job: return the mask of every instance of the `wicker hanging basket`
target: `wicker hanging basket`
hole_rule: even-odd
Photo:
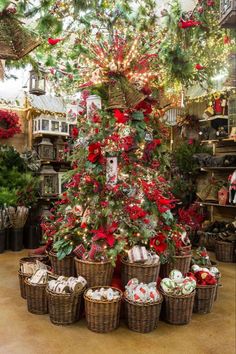
[[[155,281],[156,282],[158,278],[160,269],[160,263],[152,265],[147,265],[139,263],[131,263],[122,258],[121,261],[121,278],[122,286],[125,287],[129,280],[133,278],[138,278],[139,282],[148,283]]]
[[[216,241],[215,248],[216,259],[219,261],[224,262],[230,262],[232,263],[236,261],[236,243],[234,242],[228,242],[220,241]]]
[[[217,288],[217,284],[213,285],[209,285],[201,286],[199,284],[196,288],[196,293],[194,301],[194,306],[193,310],[195,313],[204,314],[211,312],[214,303],[216,288]]]
[[[171,324],[178,325],[187,324],[191,321],[193,309],[194,301],[195,291],[190,294],[191,295],[176,296],[168,295],[162,292],[164,299],[164,303],[162,309],[163,309],[162,314],[165,321]]]
[[[144,100],[146,96],[142,93],[137,90],[135,86],[131,83],[129,81],[126,77],[121,76],[120,80],[123,93],[124,93],[125,97],[126,104],[128,108],[132,109],[142,101]]]
[[[121,305],[122,293],[119,289],[112,287],[113,290],[119,291],[120,295],[120,298],[110,301],[93,300],[86,296],[86,294],[89,289],[84,293],[85,307],[85,313],[86,317],[87,325],[90,330],[95,332],[104,333],[109,332],[115,329],[119,326],[120,318],[120,309]],[[101,287],[92,287],[93,290],[99,289]],[[107,287],[103,287],[104,289],[109,288]]]
[[[52,251],[49,252],[49,257],[51,262],[52,268],[53,273],[57,275],[61,275],[70,277],[71,276],[75,276],[75,272],[74,255],[69,255],[62,259],[63,260],[58,260],[56,253],[55,253]]]
[[[110,261],[100,262],[93,262],[82,260],[79,259],[75,257],[75,262],[77,275],[83,276],[87,281],[87,287],[100,286],[109,286],[111,283],[114,269]]]
[[[165,278],[168,277],[171,270],[176,269],[180,271],[183,275],[187,273],[187,271],[188,273],[190,268],[192,255],[186,255],[182,256],[174,256],[172,261],[161,265],[160,270],[160,276],[161,278]]]
[[[161,295],[161,299],[157,302],[151,303],[144,304],[146,303],[141,303],[133,302],[124,297],[125,303],[125,313],[127,325],[130,330],[142,333],[147,333],[153,331],[158,325],[161,307],[163,301],[163,297]]]
[[[27,305],[28,311],[34,314],[42,315],[48,313],[48,308],[46,292],[46,284],[31,284],[26,277],[25,281],[26,297],[27,301]]]
[[[50,319],[53,324],[58,325],[68,325],[73,323],[79,320],[80,314],[81,301],[82,297],[85,287],[78,291],[68,294],[58,294],[51,291],[47,288],[46,291],[48,302],[48,307]]]
[[[16,60],[20,59],[40,45],[40,41],[34,34],[24,27],[22,25],[18,19],[13,16],[15,15],[9,14],[5,11],[0,14],[0,59],[7,59]]]
[[[108,109],[123,109],[121,110],[127,109],[124,93],[123,93],[120,81],[116,78],[111,78],[109,82],[108,89],[108,98],[109,96],[108,105]]]

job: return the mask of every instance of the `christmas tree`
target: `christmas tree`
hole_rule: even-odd
[[[55,206],[49,219],[42,224],[46,237],[53,237],[58,258],[62,259],[79,246],[85,259],[92,261],[110,259],[114,265],[117,255],[129,250],[133,245],[144,245],[157,251],[165,261],[170,252],[172,242],[181,229],[171,211],[176,206],[168,182],[164,177],[166,166],[166,152],[165,141],[168,136],[168,131],[160,122],[158,111],[154,109],[156,102],[149,87],[156,74],[153,69],[153,60],[156,56],[146,49],[144,39],[125,35],[120,31],[115,31],[108,41],[104,36],[94,44],[90,44],[90,55],[86,62],[84,81],[81,87],[90,87],[93,93],[100,88],[104,98],[101,105],[98,96],[90,95],[88,90],[82,91],[82,100],[79,104],[84,108],[80,115],[78,125],[73,132],[75,143],[72,159],[73,170],[67,174],[67,188]]]

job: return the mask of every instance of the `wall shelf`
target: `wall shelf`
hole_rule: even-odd
[[[206,119],[200,119],[199,122],[207,122],[217,119],[226,119],[226,120],[228,119],[228,115],[215,115]]]
[[[236,166],[232,167],[234,166],[229,166],[227,167],[201,167],[200,170],[203,171],[216,171],[214,170],[225,171],[236,170]]]
[[[197,203],[201,206],[212,206],[216,207],[231,208],[236,208],[236,205],[231,204],[225,205],[221,205],[217,203],[211,202],[199,202]]]

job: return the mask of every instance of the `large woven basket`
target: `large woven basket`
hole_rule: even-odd
[[[52,268],[53,273],[58,275],[69,276],[67,277],[74,276],[75,276],[75,270],[74,257],[73,255],[69,255],[62,259],[63,260],[58,260],[56,253],[55,253],[52,251],[49,252],[49,257],[51,262]]]
[[[216,259],[219,261],[226,262],[230,262],[232,263],[236,261],[236,257],[235,253],[236,247],[236,243],[232,242],[216,241],[215,249]]]
[[[163,319],[167,322],[171,324],[178,325],[187,324],[191,321],[193,309],[194,301],[195,291],[190,294],[191,295],[176,296],[168,295],[164,293],[162,293],[164,298],[163,311],[162,310]]]
[[[104,333],[111,331],[115,329],[119,326],[120,316],[120,309],[121,305],[122,293],[119,289],[112,287],[113,290],[117,290],[120,294],[120,298],[112,301],[108,301],[92,300],[86,296],[87,290],[84,294],[85,306],[85,313],[86,317],[87,325],[89,329],[95,332]],[[93,290],[99,289],[101,287],[92,287]],[[106,289],[107,287],[103,287]]]
[[[128,328],[134,331],[142,333],[147,333],[153,331],[158,325],[163,298],[161,295],[161,299],[158,302],[143,304],[131,301],[124,297],[125,303],[125,312],[126,320]]]
[[[25,281],[25,279],[31,276],[31,274],[27,274],[22,272],[21,270],[21,266],[23,263],[30,262],[36,262],[36,260],[38,260],[44,263],[47,263],[48,257],[44,256],[32,256],[28,257],[24,257],[19,260],[19,264],[20,268],[18,272],[19,283],[20,287],[20,293],[22,298],[26,299]]]
[[[29,312],[40,315],[48,313],[48,308],[46,292],[46,284],[40,284],[34,285],[30,283],[29,282],[27,277],[25,280],[26,297],[27,301],[27,307]]]
[[[210,285],[202,286],[198,285],[196,289],[196,293],[194,301],[194,306],[193,311],[196,313],[205,314],[211,312],[214,302],[217,285]]]
[[[186,255],[182,256],[174,256],[172,261],[161,265],[160,270],[160,277],[163,278],[168,277],[171,270],[176,269],[180,271],[183,275],[189,272],[191,261],[192,256],[190,255]]]
[[[206,249],[210,251],[214,251],[215,249],[216,240],[218,236],[218,234],[216,233],[208,232],[204,232],[200,235],[199,244],[207,248]]]
[[[131,263],[122,258],[121,261],[121,280],[123,288],[126,284],[127,284],[129,280],[133,278],[138,278],[139,282],[148,283],[155,281],[156,282],[158,278],[160,269],[160,263],[153,265],[148,265],[137,263]]]
[[[75,262],[77,275],[83,276],[87,281],[87,287],[100,286],[109,286],[111,283],[114,269],[110,261],[100,262],[92,262],[83,260],[79,260],[79,259],[75,257]]]
[[[79,320],[80,314],[80,310],[81,300],[85,287],[79,291],[68,294],[58,294],[51,291],[47,288],[46,290],[48,301],[48,307],[50,319],[53,324],[60,325],[68,325],[73,323]]]

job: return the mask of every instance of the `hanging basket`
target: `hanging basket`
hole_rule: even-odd
[[[47,288],[46,291],[48,302],[48,307],[50,319],[53,324],[58,325],[68,325],[73,323],[79,320],[80,314],[81,300],[85,287],[78,291],[68,294],[58,294],[51,291]]]
[[[174,296],[168,295],[162,292],[164,298],[163,311],[163,319],[167,322],[171,324],[178,325],[187,324],[191,321],[193,309],[194,301],[195,291],[190,294],[191,295],[179,296]]]
[[[236,249],[236,243],[234,242],[228,242],[220,241],[216,241],[215,248],[216,259],[219,261],[224,262],[230,262],[232,263],[236,261],[236,253],[235,255]]]
[[[48,313],[48,308],[46,292],[46,284],[31,284],[26,277],[25,281],[26,297],[27,301],[27,305],[28,311],[34,314],[42,315]]]
[[[193,311],[200,314],[205,314],[211,312],[214,303],[216,288],[217,288],[217,284],[213,285],[208,285],[202,286],[198,285],[196,288],[196,293],[194,301],[194,306]]]
[[[120,318],[120,309],[121,305],[122,293],[119,289],[112,287],[113,290],[119,291],[120,297],[117,299],[110,301],[93,300],[86,296],[86,294],[89,289],[84,293],[85,307],[85,312],[87,324],[88,328],[92,331],[100,333],[104,333],[109,332],[115,329],[119,326]],[[92,287],[92,291],[98,289],[101,287]],[[102,287],[106,289],[109,287]]]
[[[137,263],[131,263],[122,258],[121,261],[121,278],[122,286],[125,287],[129,280],[133,278],[136,278],[141,282],[145,283],[156,282],[158,278],[160,269],[160,263],[152,265],[148,265]]]
[[[49,252],[49,257],[51,262],[52,268],[53,273],[57,275],[61,275],[70,277],[71,276],[75,276],[75,272],[74,255],[69,255],[62,259],[63,260],[58,260],[56,253],[55,253],[52,251]]]
[[[79,259],[75,257],[75,263],[77,275],[83,276],[87,281],[87,287],[100,286],[109,286],[111,283],[114,269],[110,261],[100,262],[93,262],[82,260]]]
[[[168,277],[171,270],[176,269],[180,271],[183,275],[187,273],[187,271],[188,273],[190,268],[192,255],[186,255],[182,256],[175,256],[173,257],[173,261],[163,264],[161,264],[160,271],[160,276],[161,278],[165,278]]]
[[[161,295],[161,299],[157,302],[151,303],[144,304],[146,303],[139,303],[131,301],[124,297],[125,305],[125,312],[127,325],[130,330],[142,333],[147,333],[152,331],[158,326],[161,307],[163,301],[163,297]]]
[[[36,38],[34,34],[24,27],[22,25],[18,19],[14,17],[14,15],[9,14],[4,10],[0,15],[0,59],[5,59],[16,60],[20,59],[40,45],[40,40]]]

